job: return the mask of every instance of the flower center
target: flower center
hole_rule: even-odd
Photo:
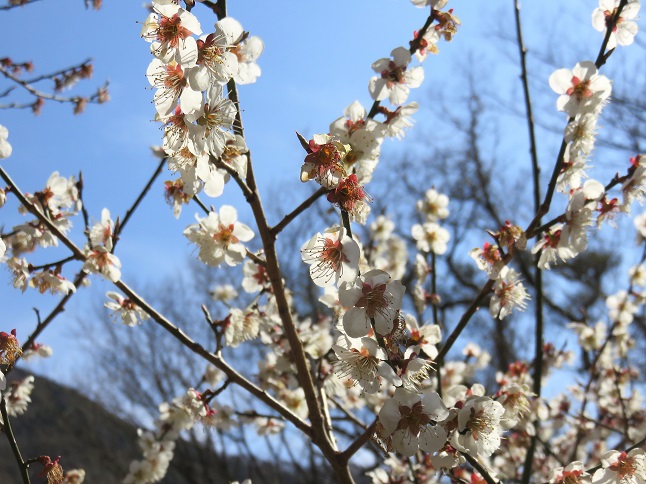
[[[181,25],[181,20],[178,14],[176,14],[171,17],[162,17],[157,32],[157,39],[163,43],[167,43],[171,46],[176,48],[178,46],[180,39],[184,39],[190,36],[192,33],[187,29]]]
[[[239,239],[233,234],[234,228],[234,223],[227,226],[220,224],[219,227],[219,231],[213,235],[213,239],[219,242],[226,247],[231,244],[235,244],[239,242]]]

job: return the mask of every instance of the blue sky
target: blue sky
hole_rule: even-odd
[[[72,116],[70,106],[47,103],[39,117],[27,111],[0,111],[0,124],[8,127],[14,154],[3,164],[25,192],[39,190],[54,170],[68,176],[84,171],[87,210],[95,221],[100,218],[101,208],[108,207],[114,216],[123,215],[158,163],[150,154],[149,146],[161,143],[160,126],[153,122],[152,92],[144,75],[151,58],[147,43],[139,38],[140,22],[148,15],[140,2],[107,0],[99,12],[84,10],[82,0],[45,0],[22,8],[1,12],[0,57],[8,56],[17,61],[33,60],[38,74],[53,71],[93,57],[95,69],[93,79],[80,84],[71,92],[88,93],[108,79],[112,101],[102,106],[90,105],[82,116]],[[407,0],[303,1],[266,2],[248,1],[230,2],[229,13],[266,44],[259,62],[263,73],[256,84],[241,87],[240,94],[248,145],[252,151],[261,193],[278,186],[288,189],[297,184],[303,153],[294,134],[295,129],[310,138],[313,133],[326,132],[329,126],[355,98],[368,107],[371,103],[367,89],[371,63],[407,42],[425,20],[425,11],[416,9]],[[424,85],[409,97],[423,105],[463,87],[464,70],[475,66],[484,91],[495,92],[512,106],[520,99],[516,46],[501,39],[514,37],[512,2],[452,1],[463,26],[452,44],[442,43],[440,55],[426,60]],[[182,270],[192,249],[181,234],[198,210],[192,206],[185,207],[181,219],[176,221],[162,199],[159,181],[124,234],[116,252],[123,264],[123,279],[136,286]],[[542,2],[525,2],[523,13],[526,41],[532,51],[552,51],[569,69],[579,60],[595,58],[602,35],[591,28],[590,15],[596,2],[551,0]],[[64,315],[59,318],[41,340],[54,346],[54,358],[37,365],[36,370],[69,379],[69,371],[81,357],[67,340],[75,333],[75,319],[88,307],[82,300],[101,298],[110,285],[94,277],[93,288],[81,290]],[[17,327],[20,336],[30,332],[35,322],[32,306],[38,306],[44,315],[57,299],[12,290],[8,271],[0,271],[0,331]],[[431,139],[433,135],[452,136],[423,110],[416,116],[417,126],[404,141],[384,147],[384,159]],[[523,127],[510,138],[525,139],[524,125],[502,103],[499,122]],[[553,67],[530,58],[534,70],[533,87],[545,83]],[[215,206],[242,203],[235,187],[230,184],[222,197],[206,202]],[[637,63],[641,49],[620,49],[610,62]],[[12,202],[0,211],[0,224],[10,227],[20,219]],[[203,31],[209,32],[215,19],[208,10],[199,5],[193,10],[201,21]],[[557,97],[537,96],[537,105],[552,108]],[[544,152],[553,152],[557,137],[545,134]],[[497,149],[512,152],[520,146],[513,141],[504,141]],[[564,118],[553,110],[548,122],[563,127]],[[82,244],[79,218],[74,239]]]

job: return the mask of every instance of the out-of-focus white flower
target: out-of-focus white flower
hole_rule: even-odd
[[[9,143],[7,139],[9,134],[8,129],[4,126],[0,124],[0,159],[7,158],[11,155],[12,151],[12,147]]]
[[[112,311],[111,316],[114,319],[120,318],[121,322],[131,327],[133,327],[145,320],[149,318],[148,314],[143,311],[143,309],[138,306],[132,301],[115,292],[109,292],[105,295],[112,300],[107,302],[103,305]]]
[[[494,285],[492,297],[490,303],[490,313],[492,317],[502,319],[509,315],[515,309],[523,311],[527,306],[527,301],[530,297],[516,272],[505,265],[500,271]]]
[[[433,253],[437,255],[442,255],[448,250],[448,242],[450,239],[450,235],[448,231],[437,223],[433,222],[427,222],[422,225],[418,224],[413,225],[411,230],[413,238],[417,241],[417,246],[418,250],[429,253]]]

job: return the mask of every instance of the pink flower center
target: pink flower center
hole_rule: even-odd
[[[401,417],[397,428],[398,430],[407,429],[414,435],[418,435],[421,427],[428,425],[431,421],[430,416],[424,412],[424,407],[421,402],[417,402],[411,407],[400,405],[399,410]]]
[[[231,244],[235,244],[239,242],[239,239],[233,234],[234,228],[234,223],[227,226],[220,224],[219,227],[219,231],[212,235],[213,239],[219,242],[226,247]]]
[[[577,77],[573,76],[571,80],[572,86],[566,92],[567,95],[573,96],[580,100],[585,98],[589,98],[593,96],[593,92],[589,89],[590,80],[581,80]]]
[[[342,253],[343,246],[339,240],[334,241],[331,239],[325,239],[323,248],[321,254],[321,259],[331,266],[335,272],[338,270],[342,262],[347,262],[348,260],[346,256]]]
[[[623,478],[629,476],[633,476],[636,470],[636,466],[633,458],[627,456],[626,452],[622,452],[619,457],[616,463],[610,466],[609,465],[609,469],[617,473],[619,477]]]
[[[387,285],[384,283],[373,288],[368,284],[364,283],[362,287],[362,295],[355,304],[356,307],[365,308],[366,314],[370,319],[375,318],[376,314],[381,310],[388,307],[388,300],[385,292]]]
[[[171,17],[162,17],[157,32],[157,39],[163,43],[167,43],[171,46],[176,48],[179,44],[180,39],[184,39],[190,36],[193,33],[181,25],[181,20],[178,14],[176,14]]]
[[[383,70],[381,73],[381,77],[386,80],[388,85],[390,86],[393,84],[405,84],[404,72],[406,71],[406,66],[397,66],[394,61],[390,61],[389,64],[388,69]]]

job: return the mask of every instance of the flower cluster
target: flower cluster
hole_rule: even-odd
[[[152,12],[144,22],[141,32],[142,38],[151,43],[151,52],[154,57],[147,70],[147,77],[155,90],[154,101],[158,118],[164,125],[163,149],[170,169],[180,175],[180,179],[172,182],[176,192],[190,198],[202,190],[210,197],[220,196],[231,171],[242,177],[246,176],[246,145],[241,137],[231,132],[237,111],[233,102],[224,96],[223,88],[231,79],[240,84],[254,83],[261,71],[256,62],[263,49],[263,43],[258,37],[250,36],[234,18],[227,17],[215,22],[215,32],[202,35],[202,28],[197,18],[172,0],[152,0]],[[178,197],[172,196],[177,211]]]

